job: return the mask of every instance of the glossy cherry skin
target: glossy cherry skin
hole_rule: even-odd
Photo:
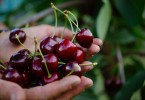
[[[15,53],[15,54],[11,56],[9,63],[10,66],[20,71],[22,71],[26,69],[27,69],[31,62],[31,59],[28,58],[28,56],[18,53]]]
[[[53,39],[59,43],[63,40],[57,36],[54,36]]]
[[[45,74],[45,69],[46,71],[44,64],[42,63],[42,59],[40,58],[34,58],[33,62],[32,60],[32,66],[31,64],[30,69],[32,73],[35,77],[40,78],[44,76]]]
[[[120,79],[118,79],[115,77],[114,77],[110,79],[106,79],[105,82],[105,86],[106,90],[112,94],[116,93],[120,88],[121,90],[122,85],[123,85]]]
[[[53,54],[46,54],[48,55],[44,55],[44,58],[45,60],[49,71],[52,72],[56,71],[58,67],[58,60],[57,56],[56,56]]]
[[[80,29],[82,30],[78,32],[76,36],[76,40],[81,46],[85,48],[89,48],[92,44],[93,42],[93,38],[92,34],[90,30],[86,28],[82,28],[84,29]]]
[[[75,61],[80,64],[81,63],[84,61],[84,53],[83,49],[82,49],[79,47],[77,47],[77,52],[75,56],[73,57],[73,61]]]
[[[77,50],[77,46],[69,40],[67,39],[63,39],[65,40],[62,40],[61,44],[60,42],[57,49],[57,53],[58,57],[62,60],[69,60],[70,59],[76,54]]]
[[[19,51],[17,52],[24,55],[28,55],[32,53],[28,50],[26,49],[22,49]]]
[[[42,79],[42,81],[43,85],[48,84],[61,79],[61,75],[57,72],[53,72],[55,73],[52,73],[50,79],[48,76],[44,76]]]
[[[55,53],[56,51],[56,47],[57,49],[58,42],[54,40],[54,39],[50,37],[47,37],[43,39],[40,43],[40,48],[43,54],[46,55],[44,54]]]
[[[28,87],[30,81],[30,77],[28,72],[25,72],[21,73],[21,74],[23,78],[23,83],[22,87],[24,88]]]
[[[26,39],[26,34],[23,30],[19,29],[15,29],[11,31],[9,36],[9,40],[13,43],[15,44],[19,44],[19,43],[16,37],[16,33],[18,35],[19,39],[21,42],[22,43],[24,43]]]
[[[24,84],[23,83],[23,78],[21,74],[20,75],[16,69],[10,69],[12,70],[8,70],[2,75],[2,79],[9,81],[14,82],[20,85]]]
[[[76,75],[80,77],[82,76],[82,72],[80,71],[82,71],[80,66],[79,66],[77,62],[73,61],[68,62],[63,68],[62,71],[64,76],[68,75],[71,71],[75,71],[71,74],[73,75]]]

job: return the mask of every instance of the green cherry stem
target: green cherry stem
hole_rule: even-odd
[[[94,62],[96,63],[84,64],[78,64],[81,66],[94,66],[98,64],[99,63]]]
[[[71,29],[74,35],[74,31],[72,23],[70,19],[68,19],[69,23],[70,23]],[[65,14],[67,18],[68,18],[68,14]]]
[[[52,39],[54,37],[56,33],[57,23],[57,15],[56,10],[52,3],[51,4],[54,14],[55,18],[55,25],[54,32],[52,36]]]
[[[36,37],[34,37],[34,42],[35,46],[34,57],[38,54],[36,54],[37,52],[37,47],[38,43],[37,42]]]
[[[63,62],[62,62],[58,62],[58,64],[67,64]]]
[[[65,13],[56,7],[55,7],[53,3],[51,3],[51,6],[61,13],[65,15],[67,15]],[[79,31],[80,31],[80,29],[74,21],[68,16],[66,16],[67,18],[68,19],[74,24]]]
[[[65,77],[69,76],[76,70],[72,70],[72,71],[68,73]]]
[[[94,66],[98,64],[97,62],[93,62],[95,63],[85,64],[79,64],[79,66]],[[58,64],[67,64],[63,62],[62,62],[58,62]]]
[[[46,62],[42,53],[40,49],[40,47],[38,47],[38,49],[43,60],[45,67],[47,71],[48,76],[50,79],[51,75],[48,69]],[[38,38],[34,37],[36,42],[37,42],[37,39]]]
[[[15,36],[21,46],[24,46],[22,47],[28,50],[23,44],[23,42],[22,44],[17,34]]]
[[[68,11],[68,14],[72,15],[74,18],[76,22],[77,27],[78,25],[78,21],[76,17],[72,12]],[[77,28],[76,31],[77,33]]]
[[[29,24],[26,24],[24,28],[29,28]]]
[[[0,64],[0,68],[1,66],[5,71],[7,69],[4,65]]]
[[[66,27],[68,21],[67,21],[65,17],[65,22],[63,31],[61,35],[61,39],[63,39],[64,34]]]

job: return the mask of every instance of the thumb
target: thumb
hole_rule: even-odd
[[[41,99],[39,100],[43,99],[46,100],[44,99],[48,100],[46,99],[52,99],[56,98],[64,93],[69,90],[70,90],[81,82],[81,80],[78,76],[74,76],[73,75],[66,77],[62,79],[59,81],[54,82],[46,85],[44,86],[35,87],[27,90],[26,89],[27,99],[33,100],[32,99],[34,100],[35,99]],[[33,97],[32,95],[33,93]]]
[[[5,81],[0,79],[0,100],[25,100],[25,94],[22,88],[16,84],[11,82]]]

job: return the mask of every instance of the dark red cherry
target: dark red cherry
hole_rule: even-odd
[[[33,75],[36,77],[40,78],[44,76],[45,74],[44,68],[45,68],[44,64],[42,63],[42,59],[40,58],[34,58],[32,62],[32,66],[31,64],[30,69]]]
[[[11,56],[9,63],[9,67],[10,66],[20,71],[22,71],[26,69],[27,69],[31,62],[31,61],[28,57],[28,56],[18,53],[15,53],[15,54]]]
[[[42,79],[42,82],[45,86],[45,84],[51,83],[55,81],[62,79],[61,78],[60,74],[58,72],[54,72],[53,74],[52,72],[50,79],[48,76],[44,76]]]
[[[49,71],[52,72],[56,71],[58,67],[58,60],[57,56],[56,56],[53,54],[46,54],[48,55],[44,55],[44,58],[45,60]]]
[[[21,74],[23,78],[23,83],[22,87],[24,88],[28,87],[30,80],[29,73],[28,72],[24,72]]]
[[[19,43],[16,37],[16,33],[18,35],[19,39],[21,42],[21,43],[25,43],[24,42],[26,39],[26,34],[23,30],[19,29],[15,29],[11,31],[9,36],[9,40],[13,43],[15,44],[19,44]]]
[[[46,55],[44,54],[55,53],[56,51],[56,50],[58,42],[54,40],[54,39],[50,37],[47,37],[43,39],[40,43],[40,48],[43,54]]]
[[[57,36],[54,36],[53,39],[59,43],[63,40]]]
[[[23,83],[23,76],[22,78],[21,73],[20,75],[16,69],[10,69],[12,70],[8,70],[5,72],[6,73],[2,75],[2,79],[9,81],[14,82],[20,85],[24,84]]]
[[[110,79],[106,79],[105,82],[105,86],[106,90],[112,94],[116,93],[120,88],[121,90],[122,85],[123,85],[120,79],[118,79],[115,77],[114,77]]]
[[[77,46],[69,40],[68,39],[64,39],[64,41],[63,39],[61,43],[59,43],[57,50],[57,54],[60,59],[65,60],[69,60],[70,59],[76,54],[77,50]]]
[[[30,51],[26,49],[23,49],[21,50],[17,52],[24,55],[29,55],[31,52]]]
[[[76,36],[76,40],[81,46],[85,48],[89,48],[92,44],[93,42],[93,38],[92,34],[90,30],[86,28],[82,28],[84,29],[80,29],[82,30],[78,32]]]
[[[79,46],[77,49],[77,53],[76,54],[73,58],[73,61],[75,61],[80,64],[81,63],[84,61],[84,53],[83,48],[82,50]]]
[[[64,76],[65,76],[71,73],[71,71],[73,71],[72,75],[76,75],[80,77],[82,76],[82,72],[80,71],[82,71],[80,66],[79,66],[77,62],[73,61],[68,62],[63,68],[62,71]]]

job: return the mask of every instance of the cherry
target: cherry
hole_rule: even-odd
[[[42,82],[44,85],[50,83],[52,83],[53,82],[61,79],[61,75],[57,72],[55,72],[51,74],[51,77],[45,76],[42,78]]]
[[[30,80],[29,73],[28,72],[24,72],[21,74],[23,78],[23,83],[22,87],[25,87],[23,88],[28,87]]]
[[[110,93],[110,95],[112,95],[118,91],[120,88],[121,90],[121,88],[123,84],[120,79],[117,79],[117,77],[113,77],[110,79],[106,79],[105,82],[105,87],[108,93]]]
[[[48,68],[50,72],[53,72],[57,70],[58,66],[58,58],[53,54],[48,54],[44,56],[44,58],[46,62]]]
[[[38,77],[39,78],[43,77],[45,74],[44,67],[45,69],[43,62],[42,64],[42,59],[40,58],[34,58],[33,62],[32,60],[32,66],[31,64],[30,69],[34,76]]]
[[[15,44],[19,44],[19,42],[17,38],[16,39],[16,34],[17,34],[21,43],[25,43],[24,42],[26,39],[26,34],[23,30],[19,29],[15,29],[11,31],[9,36],[9,40],[13,43]]]
[[[63,40],[57,36],[54,36],[53,39],[59,43]]]
[[[23,83],[23,78],[21,74],[20,75],[16,69],[10,69],[12,70],[8,70],[2,75],[2,79],[9,81],[14,82],[20,85],[24,84]]]
[[[76,54],[77,50],[77,46],[73,43],[67,39],[63,39],[65,40],[62,40],[61,44],[60,42],[57,49],[57,53],[60,59],[65,60],[69,60],[70,59]]]
[[[11,56],[9,63],[9,65],[13,68],[18,69],[16,70],[22,71],[26,69],[27,69],[31,62],[31,59],[28,58],[28,56],[18,53],[15,53],[15,54]]]
[[[78,63],[74,61],[72,61],[68,62],[63,68],[62,71],[64,76],[68,76],[69,74],[76,75],[80,77],[82,76],[81,68],[78,64]]]
[[[92,44],[93,42],[93,38],[92,34],[90,30],[86,28],[82,28],[84,29],[80,29],[82,30],[80,31],[76,34],[76,40],[81,46],[85,48],[89,48]]]
[[[56,50],[58,42],[56,41],[52,38],[48,36],[49,37],[44,38],[40,43],[40,48],[43,54],[46,55],[44,54],[55,53],[56,51]]]
[[[22,49],[19,51],[17,52],[24,55],[28,55],[32,53],[28,50],[26,49]]]
[[[77,52],[75,56],[74,55],[73,60],[80,64],[81,63],[84,61],[84,53],[83,49],[82,49],[79,47],[77,47]]]

